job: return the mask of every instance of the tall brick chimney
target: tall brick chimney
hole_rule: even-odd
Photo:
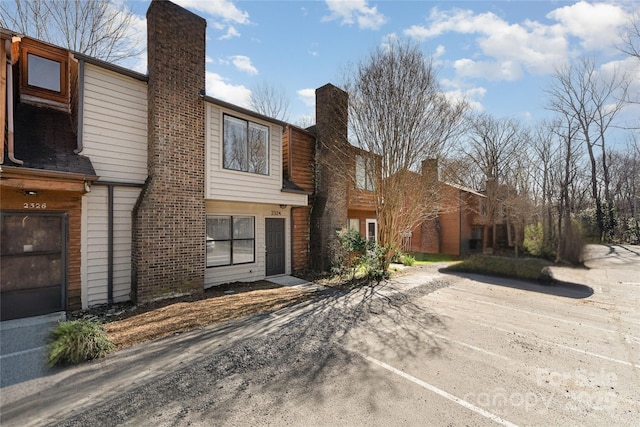
[[[206,20],[168,1],[152,0],[147,12],[148,46],[148,178],[133,213],[132,300],[142,302],[183,294],[203,292],[204,286],[205,252],[205,230],[206,224],[204,194],[205,166],[205,106],[200,94],[205,88],[205,42]]]
[[[348,102],[348,93],[330,84],[316,89],[316,193],[312,212],[311,225],[312,229],[311,250],[314,269],[325,270],[330,267],[332,255],[331,246],[337,231],[347,226],[347,183],[349,179],[345,175],[347,171],[347,149],[349,145],[347,137]]]

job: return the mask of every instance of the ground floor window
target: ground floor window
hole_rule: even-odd
[[[355,231],[360,232],[360,226],[359,219],[355,218],[356,219],[352,218],[348,219],[348,228]]]
[[[211,267],[233,265],[251,263],[255,261],[255,217],[249,216],[212,215],[207,216],[206,229],[206,263],[207,267]]]
[[[372,240],[377,243],[377,220],[375,219],[366,219],[366,237],[368,240]]]

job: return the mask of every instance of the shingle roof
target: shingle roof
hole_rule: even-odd
[[[89,158],[75,153],[74,151],[77,147],[77,139],[71,114],[61,111],[19,103],[15,112],[15,124],[14,145],[15,157],[24,162],[22,167],[62,172],[78,173],[88,175],[95,175],[95,170]],[[13,164],[5,155],[5,165],[18,166]]]

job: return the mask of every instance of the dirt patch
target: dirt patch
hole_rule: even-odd
[[[206,326],[250,315],[275,311],[281,308],[313,298],[314,294],[290,287],[282,287],[267,280],[249,283],[234,283],[210,288],[200,295],[187,296],[154,302],[140,306],[135,306],[130,303],[120,304],[109,308],[95,309],[88,312],[77,313],[75,318],[93,318],[103,322],[108,335],[118,349],[176,334],[202,328]]]

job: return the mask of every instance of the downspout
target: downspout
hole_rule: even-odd
[[[462,194],[463,194],[462,190],[459,190],[459,256],[462,257],[463,255],[463,244],[462,225]]]
[[[8,132],[8,157],[11,162],[22,166],[24,162],[15,158],[14,151],[14,130],[13,107],[14,102],[13,99],[13,86],[12,63],[9,55],[11,55],[11,43],[7,40],[5,44],[7,51],[7,58],[5,58],[7,70],[7,110]]]
[[[114,252],[114,184],[107,184],[108,194],[108,274],[107,289],[108,305],[112,306],[114,302],[113,294],[114,286]]]
[[[85,61],[80,58],[78,66],[78,91],[77,95],[78,99],[77,104],[77,146],[73,153],[80,154],[83,149],[83,125],[84,83],[84,79]]]

